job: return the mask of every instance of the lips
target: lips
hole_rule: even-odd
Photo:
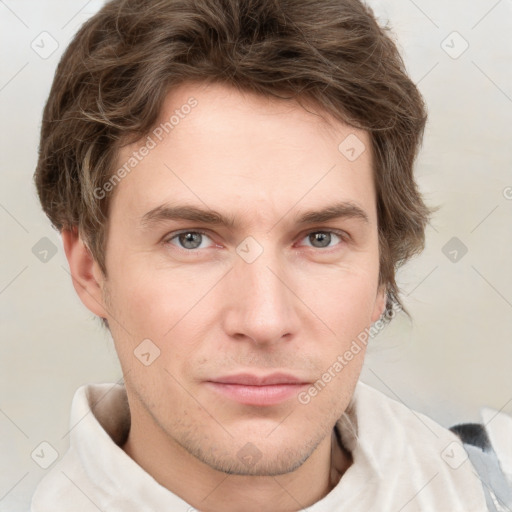
[[[231,376],[227,376],[213,379],[213,382],[217,382],[223,384],[234,384],[250,386],[262,386],[286,384],[292,384],[307,383],[300,380],[300,379],[292,375],[283,373],[276,373],[263,376],[258,376],[244,373]]]
[[[239,403],[244,405],[263,406],[277,405],[290,399],[297,395],[301,389],[310,383],[290,374],[282,373],[277,373],[261,376],[245,373],[221,377],[206,381],[206,383],[213,391]]]

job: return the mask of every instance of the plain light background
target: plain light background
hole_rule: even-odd
[[[401,315],[373,340],[361,379],[448,427],[460,421],[478,421],[481,405],[512,413],[512,228],[512,0],[445,1],[441,0],[370,0],[382,23],[389,19],[409,71],[425,97],[430,115],[422,151],[417,166],[417,179],[429,205],[441,206],[428,230],[426,251],[399,272],[399,283],[413,322]],[[84,383],[119,381],[122,376],[112,344],[96,319],[83,306],[73,290],[60,238],[40,209],[32,179],[36,163],[41,114],[59,57],[80,25],[103,5],[103,1],[0,0],[0,152],[1,166],[0,211],[2,259],[0,269],[0,313],[2,332],[0,351],[0,511],[15,512],[28,509],[33,488],[46,472],[30,456],[43,440],[51,444],[61,457],[66,451],[70,403],[75,390]],[[45,236],[57,249],[42,262],[37,256]]]

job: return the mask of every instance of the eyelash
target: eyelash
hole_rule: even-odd
[[[178,249],[187,253],[195,253],[203,249],[188,249],[172,244],[171,241],[178,238],[181,235],[187,233],[201,234],[211,239],[210,233],[200,229],[189,229],[187,230],[183,230],[173,233],[169,236],[167,236],[163,239],[163,243],[167,245],[170,244]],[[350,235],[343,231],[328,229],[315,229],[307,232],[301,239],[301,240],[313,234],[318,233],[334,234],[340,238],[342,243],[347,243],[350,239]],[[329,250],[333,250],[337,246],[322,248],[316,248],[312,246],[305,246],[311,249],[317,249],[323,252],[329,252]]]

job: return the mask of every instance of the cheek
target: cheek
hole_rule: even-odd
[[[375,277],[362,272],[345,272],[336,280],[326,281],[321,293],[316,286],[315,293],[310,293],[311,301],[308,305],[311,309],[331,332],[324,332],[320,339],[316,339],[316,346],[312,348],[311,357],[318,361],[320,398],[316,401],[317,405],[328,408],[340,405],[339,399],[343,396],[350,397],[363,365],[368,337],[368,330],[372,323],[371,319],[377,286]]]
[[[152,335],[158,338],[163,337],[188,311],[192,309],[201,297],[203,286],[194,274],[186,275],[176,270],[161,271],[157,269],[140,271],[140,268],[134,268],[131,272],[127,271],[120,275],[116,276],[115,291],[115,305],[118,312],[130,326],[135,334],[146,336]]]
[[[112,322],[113,336],[118,354],[125,368],[139,369],[139,364],[134,357],[134,352],[142,341],[149,339],[158,347],[159,355],[156,366],[175,367],[178,360],[186,364],[199,346],[201,329],[213,314],[214,310],[208,302],[208,293],[219,276],[202,275],[200,280],[197,272],[155,269],[142,271],[135,266],[131,272],[125,266],[122,274],[112,275],[111,291],[112,299],[112,313],[118,322]]]
[[[375,276],[360,272],[346,272],[340,278],[326,283],[321,294],[318,290],[310,296],[314,299],[310,309],[336,334],[323,336],[321,342],[317,339],[316,351],[311,356],[317,360],[319,371],[316,382],[299,399],[301,404],[309,404],[334,420],[341,415],[352,395],[363,365],[366,351],[367,334],[370,326],[377,285]]]
[[[328,275],[305,279],[302,284],[302,290],[301,295],[304,301],[318,317],[323,320],[338,336],[345,340],[347,337],[356,335],[363,329],[370,325],[376,299],[378,280],[378,273],[351,268],[337,269]]]

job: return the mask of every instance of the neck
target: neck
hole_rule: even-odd
[[[189,453],[153,423],[132,421],[131,429],[126,442],[122,448],[127,454],[158,482],[198,510],[206,512],[233,512],[241,510],[245,512],[260,512],[272,505],[273,512],[289,512],[303,509],[319,501],[334,488],[352,461],[349,453],[340,445],[335,434],[327,435],[307,460],[296,470],[290,473],[276,476],[243,476],[224,473],[210,467]]]

